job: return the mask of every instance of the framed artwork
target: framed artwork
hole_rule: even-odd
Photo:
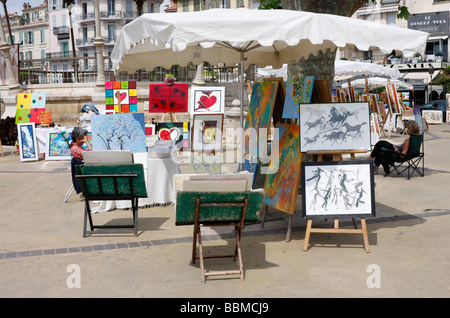
[[[386,86],[387,100],[391,110],[394,113],[400,113],[401,108],[400,103],[395,84],[391,83],[387,83]]]
[[[129,150],[134,153],[143,152],[147,152],[145,132],[144,113],[121,113],[123,114],[105,115],[95,115],[91,116],[92,144],[93,150]]]
[[[145,135],[148,136],[155,135],[156,133],[156,125],[154,124],[145,124]]]
[[[188,112],[188,84],[175,84],[172,86],[168,86],[164,84],[150,84],[149,89],[149,113],[167,113],[184,112]]]
[[[285,85],[286,85],[286,94],[282,117],[283,118],[292,118],[296,119],[299,118],[299,104],[310,103],[313,91],[314,83],[314,76],[297,77],[289,78]]]
[[[37,161],[39,153],[37,147],[36,135],[35,128],[35,123],[31,122],[29,123],[21,123],[17,124],[18,136],[19,147],[20,153],[20,161]]]
[[[71,157],[70,144],[72,141],[72,132],[74,127],[65,130],[68,134],[68,143],[61,134],[55,130],[51,129],[47,131],[46,139],[45,160],[71,160],[72,156]],[[92,146],[92,138],[91,127],[88,127],[88,139]],[[85,143],[82,147],[87,150],[88,148]]]
[[[446,112],[446,122],[449,123],[450,123],[450,112],[448,109]]]
[[[276,100],[278,86],[278,82],[274,81],[269,81],[265,82],[258,82],[254,83],[244,128],[245,136],[245,154],[258,156],[258,144],[266,145],[268,135],[268,131],[271,121]],[[266,129],[264,134],[262,129],[262,128]]]
[[[362,102],[358,103],[334,103],[312,104],[300,104],[300,146],[301,152],[306,152],[312,150],[347,150],[362,149],[371,150],[371,136],[369,108],[368,102]]]
[[[175,144],[178,149],[190,149],[190,122],[168,122],[166,123],[157,123],[156,128],[156,132],[159,140],[175,140]]]
[[[439,124],[443,123],[443,112],[440,110],[423,110],[422,113],[422,117],[425,118],[428,124]]]
[[[40,124],[40,119],[41,113],[45,111],[46,103],[46,93],[21,93],[17,95],[17,106],[15,123],[27,123],[32,122],[36,124]]]
[[[222,149],[223,123],[224,114],[196,114],[193,119],[192,134],[192,144],[191,149],[195,151],[198,150],[200,151],[205,150],[215,150],[219,151]]]
[[[373,165],[371,161],[363,160],[357,161],[321,162],[301,162],[302,189],[302,212],[304,218],[331,218],[375,216],[375,207]]]
[[[191,89],[191,105],[190,112],[192,115],[199,114],[223,114],[225,107],[225,87],[197,87],[193,86]]]
[[[299,139],[300,129],[299,125],[277,125],[278,136],[274,136],[279,139],[279,159],[277,163],[272,160],[269,165],[264,187],[264,196],[263,203],[276,209],[294,215],[300,179],[300,162]]]
[[[105,110],[108,111],[114,110],[117,113],[122,113],[137,112],[137,85],[136,81],[105,81]]]

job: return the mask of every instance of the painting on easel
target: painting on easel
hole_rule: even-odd
[[[357,103],[334,103],[312,104],[300,104],[300,125],[302,128],[300,132],[301,152],[306,152],[312,150],[340,150],[371,149],[371,144],[369,106],[367,102],[361,102]]]
[[[22,93],[17,95],[17,106],[15,122],[16,124],[21,123],[27,123],[32,122],[36,124],[40,124],[40,117],[43,112],[45,112],[46,104],[46,93]]]
[[[277,91],[279,85],[278,82],[272,81],[268,82],[260,82],[254,83],[248,110],[244,129],[245,133],[245,153],[251,155],[258,156],[258,144],[264,145],[267,141],[268,135],[268,131],[272,119]],[[260,134],[262,128],[267,129],[266,134]],[[256,137],[251,139],[250,135]]]
[[[149,91],[149,113],[169,113],[184,112],[188,112],[188,84],[175,84],[171,86],[168,86],[164,84],[150,84]]]
[[[297,119],[299,116],[299,104],[307,103],[311,102],[312,95],[314,82],[314,76],[297,77],[289,78],[286,84],[286,96],[284,105],[282,118],[290,118]]]
[[[277,126],[278,134],[276,133],[275,138],[279,137],[279,148],[280,152],[278,164],[272,160],[269,165],[264,188],[264,196],[263,203],[276,209],[293,215],[295,211],[296,200],[298,192],[298,188],[300,179],[300,158],[299,139],[300,129],[299,125],[286,125],[282,124]]]
[[[117,113],[122,113],[137,112],[137,85],[136,81],[105,81],[105,108],[108,112],[113,110]]]
[[[302,209],[303,217],[309,218],[346,217],[354,217],[375,216],[374,180],[373,173],[373,162],[365,160],[358,161],[320,162],[302,162]]]
[[[191,87],[191,115],[200,114],[223,114],[225,107],[225,87]]]

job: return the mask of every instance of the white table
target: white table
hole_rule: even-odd
[[[148,165],[147,163],[148,175],[147,183],[148,201],[152,204],[158,204],[162,205],[175,204],[176,200],[173,178],[175,174],[180,174],[180,171],[176,155],[175,157],[165,158],[148,158]]]

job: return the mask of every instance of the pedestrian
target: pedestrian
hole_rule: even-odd
[[[378,173],[378,169],[381,164],[386,175],[390,173],[390,160],[391,153],[382,149],[385,148],[390,150],[399,152],[405,154],[407,153],[409,148],[410,139],[409,137],[404,140],[403,144],[399,145],[395,145],[385,140],[381,140],[376,143],[371,153],[367,158],[367,160],[374,160],[374,167],[375,173]],[[409,121],[407,128],[408,135],[420,135],[420,128],[419,124],[415,121]]]

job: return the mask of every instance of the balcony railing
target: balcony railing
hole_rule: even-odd
[[[24,60],[20,60],[20,84],[37,84],[70,83],[75,82],[75,76],[77,76],[76,82],[85,83],[97,81],[97,62],[95,57],[71,57],[72,52],[64,52],[62,53],[48,53],[46,59]],[[169,69],[158,67],[150,71],[141,69],[134,73],[121,72],[115,75],[110,58],[105,58],[105,78],[108,80],[112,78],[123,81],[130,80],[149,82],[163,82],[167,73],[172,74],[180,82],[191,82],[196,76],[197,66],[191,64],[185,67],[175,66]],[[215,82],[219,83],[232,82],[236,82],[239,77],[239,66],[226,66],[222,67],[208,66],[203,69],[203,77],[206,82]],[[74,72],[76,66],[77,72]]]
[[[398,5],[400,2],[400,0],[381,0],[381,4],[384,5],[395,5],[393,4]]]

